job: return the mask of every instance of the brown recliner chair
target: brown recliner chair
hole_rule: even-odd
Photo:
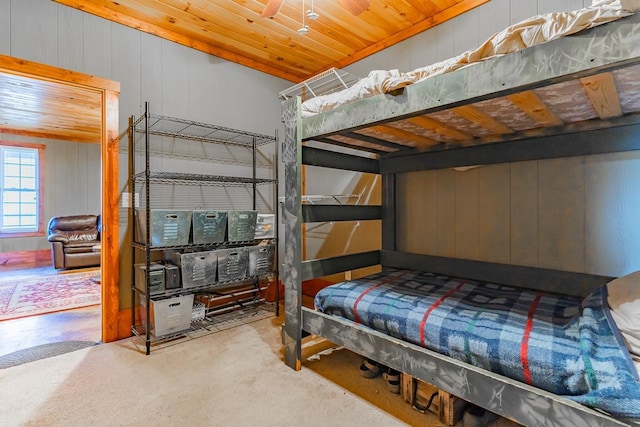
[[[55,269],[96,266],[100,265],[101,260],[100,245],[100,238],[101,228],[100,215],[77,215],[75,216],[63,216],[51,218],[48,225],[48,240],[51,244],[53,265]]]

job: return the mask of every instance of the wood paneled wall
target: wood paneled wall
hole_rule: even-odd
[[[640,152],[621,153],[482,166],[464,171],[450,169],[400,174],[398,178],[398,243],[400,250],[426,254],[617,276],[640,269],[640,227],[637,220],[640,213]]]

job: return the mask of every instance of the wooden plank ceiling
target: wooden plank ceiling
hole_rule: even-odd
[[[64,84],[17,74],[0,72],[0,133],[17,134],[34,137],[41,137],[79,142],[101,143],[102,115],[102,95],[99,91],[89,90],[83,87],[70,84]],[[0,70],[3,64],[0,60]]]
[[[208,53],[221,58],[297,83],[333,67],[341,68],[485,3],[490,0],[400,0],[388,1],[370,0],[368,9],[354,17],[342,4],[345,0],[285,0],[279,12],[271,18],[260,17],[268,0],[117,0],[53,0],[60,3]],[[309,19],[304,12],[312,9],[320,16],[314,20]],[[297,32],[304,24],[310,26],[307,35]]]

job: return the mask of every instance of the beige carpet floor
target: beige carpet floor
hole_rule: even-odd
[[[155,350],[148,356],[141,353],[139,345],[132,339],[87,348],[54,357],[0,370],[0,426],[167,426],[365,426],[440,425],[434,417],[416,412],[398,396],[387,392],[382,378],[364,379],[358,375],[359,357],[345,350],[331,351],[328,343],[313,339],[304,349],[305,360],[303,370],[296,372],[283,364],[280,337],[280,319],[270,318]]]

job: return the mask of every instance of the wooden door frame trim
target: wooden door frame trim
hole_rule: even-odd
[[[118,250],[119,246],[118,169],[118,127],[120,83],[115,81],[13,57],[0,55],[0,73],[12,74],[64,85],[71,85],[102,94],[101,120],[101,164],[102,206],[101,265],[102,311],[101,333],[103,342],[111,342],[119,339],[119,269]]]

